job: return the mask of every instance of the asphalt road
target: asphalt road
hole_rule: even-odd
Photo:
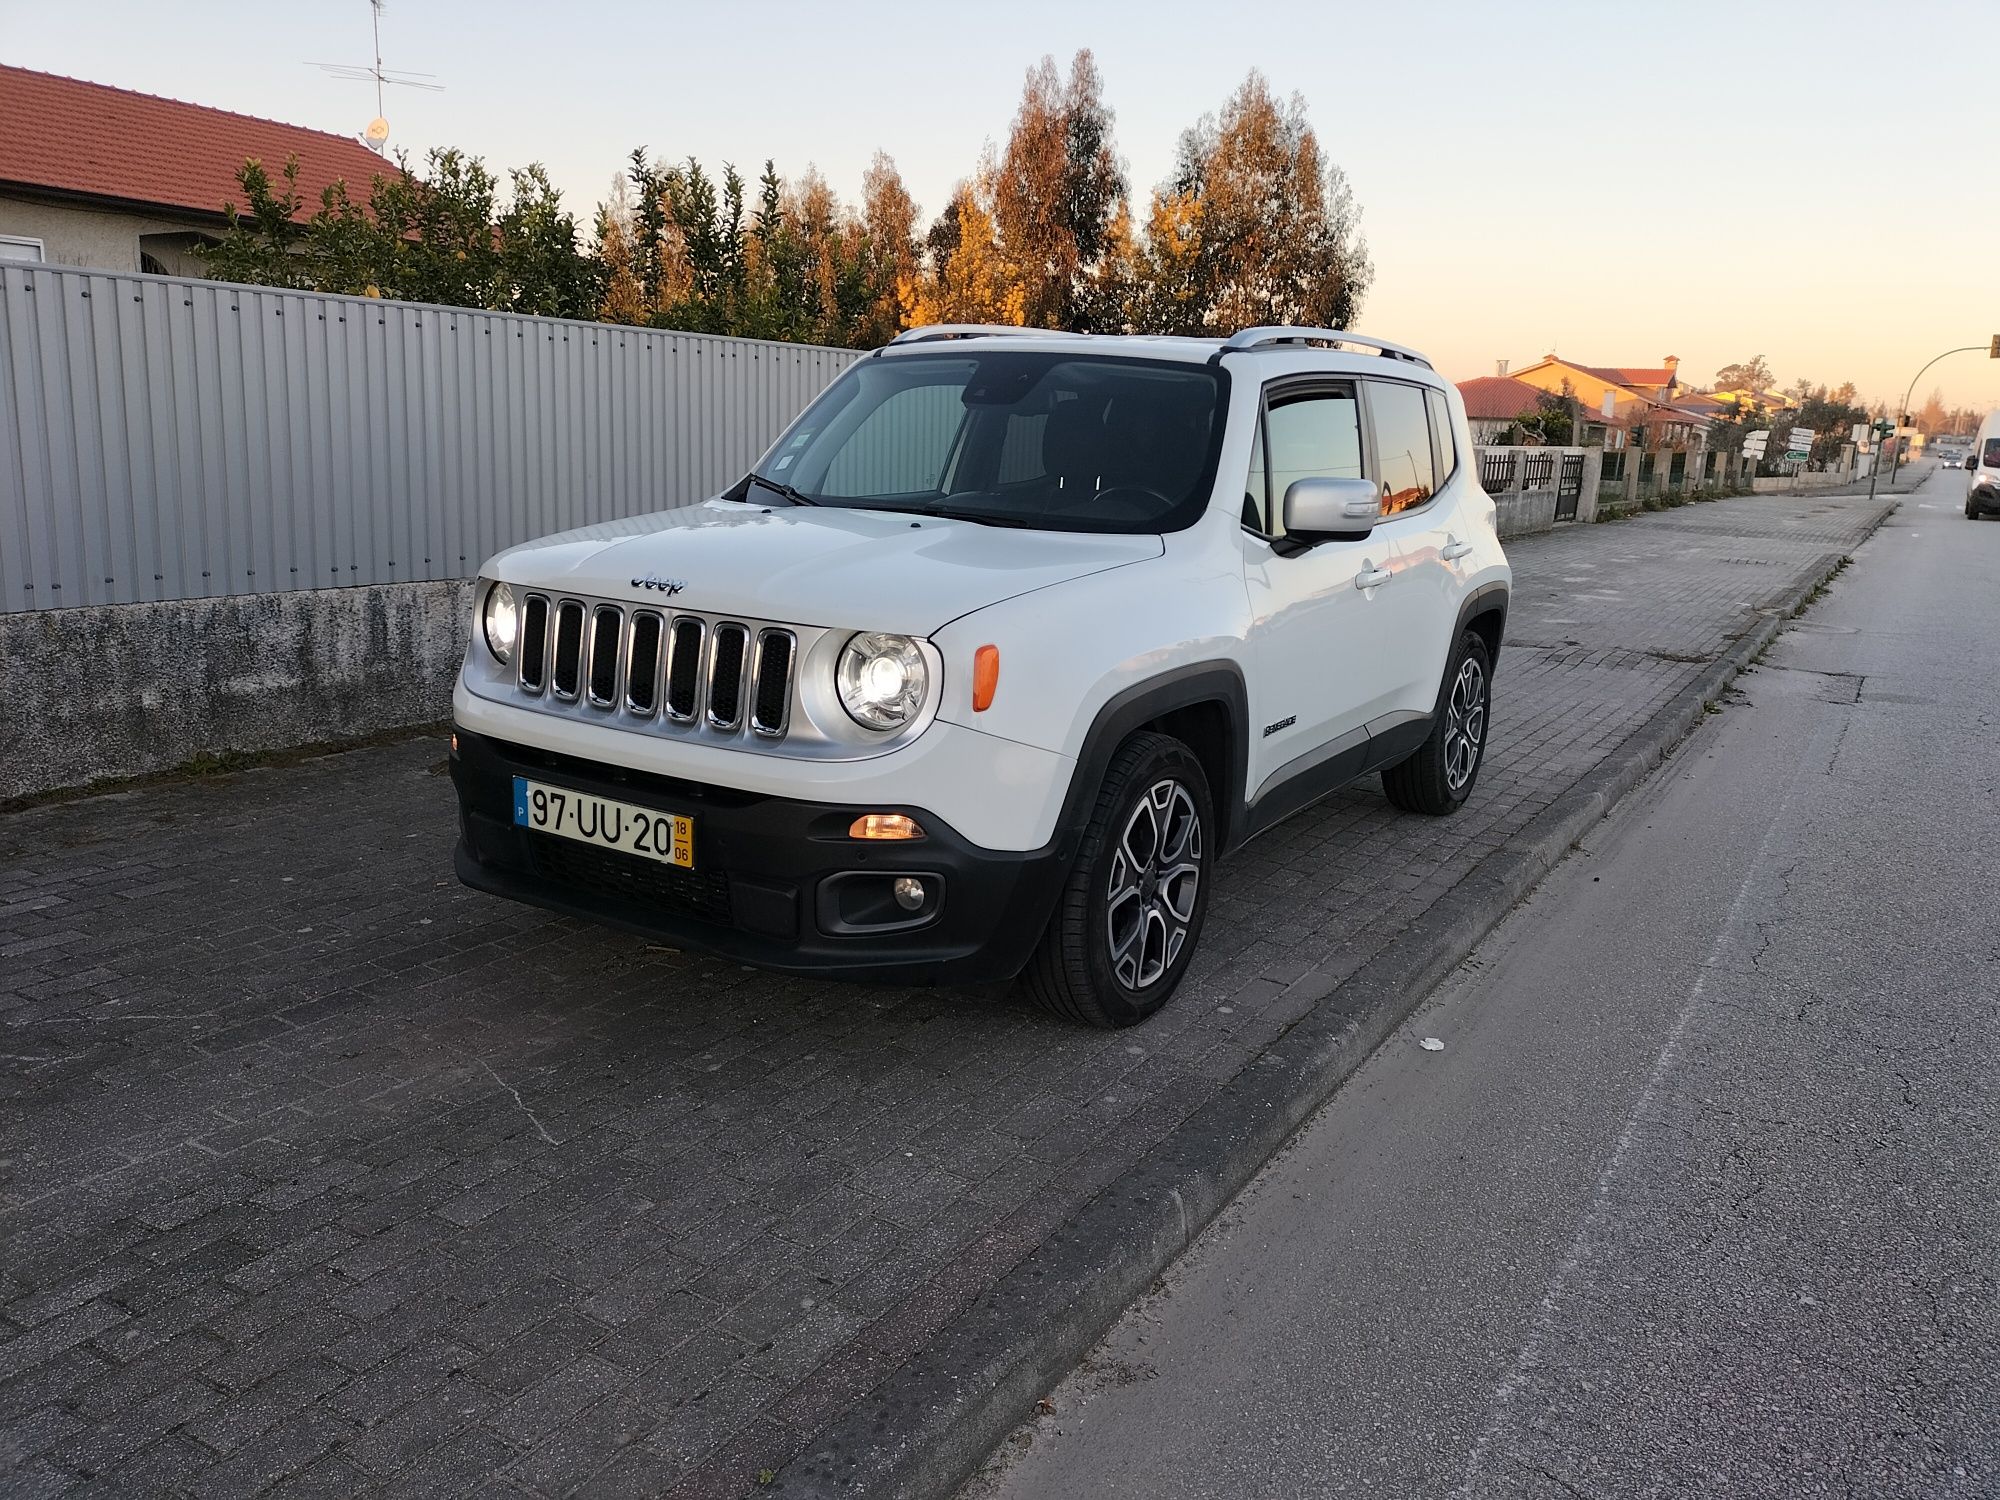
[[[1658,777],[1573,855],[1263,1174],[966,1489],[965,1500],[1246,1495],[1967,1497],[2000,1495],[2000,1336],[1997,1331],[2000,997],[2000,679],[1986,643],[2000,595],[2000,524],[1962,519],[1962,474],[1935,473]]]

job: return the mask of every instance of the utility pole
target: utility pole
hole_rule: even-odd
[[[1879,474],[1880,451],[1883,444],[1895,430],[1895,423],[1885,419],[1874,423],[1872,429],[1876,438],[1871,464],[1869,498],[1871,502],[1875,499]]]
[[[1902,404],[1893,415],[1899,419],[1907,415],[1916,384],[1925,372],[1940,360],[1953,354],[1964,352],[1976,352],[1980,346],[1964,346],[1941,353],[1929,361],[1913,376]],[[2000,334],[1994,334],[1988,347],[1989,357],[2000,360]],[[1900,465],[1901,445],[1899,441],[1892,459],[1892,482]],[[1871,498],[1873,493],[1873,485],[1871,476]]]

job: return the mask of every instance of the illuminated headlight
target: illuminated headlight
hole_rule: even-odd
[[[882,633],[865,633],[854,636],[843,649],[837,667],[837,687],[844,709],[860,724],[871,729],[894,730],[910,722],[925,703],[929,673],[917,644],[906,636]]]
[[[485,640],[493,656],[503,665],[510,662],[518,640],[520,621],[515,599],[510,587],[503,582],[496,582],[487,593],[482,611]]]

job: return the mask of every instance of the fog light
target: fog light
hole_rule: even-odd
[[[849,832],[850,838],[868,840],[907,840],[924,838],[923,831],[913,818],[902,814],[865,814],[853,820]]]
[[[905,876],[896,878],[893,887],[893,894],[897,904],[907,911],[915,912],[921,909],[926,900],[926,890],[923,880],[913,877]]]

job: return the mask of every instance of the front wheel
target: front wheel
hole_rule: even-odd
[[[1491,698],[1491,656],[1483,637],[1469,629],[1461,637],[1447,665],[1429,737],[1410,757],[1383,772],[1383,787],[1390,801],[1404,810],[1438,816],[1452,814],[1465,802],[1473,787],[1485,750]]]
[[[1040,1006],[1066,1019],[1104,1029],[1136,1025],[1161,1009],[1181,981],[1196,945],[1206,911],[1215,846],[1212,798],[1201,764],[1185,744],[1167,735],[1142,731],[1119,748],[1106,775],[1080,849],[1048,929],[1023,975],[1025,987]]]

